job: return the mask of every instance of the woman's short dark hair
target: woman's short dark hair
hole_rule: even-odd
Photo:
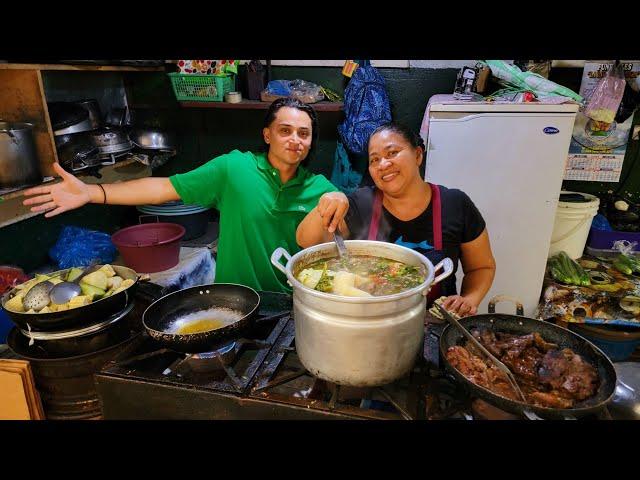
[[[314,153],[317,145],[319,130],[316,112],[311,106],[294,98],[287,97],[277,99],[271,103],[266,114],[263,127],[268,129],[275,119],[278,111],[284,107],[294,108],[307,113],[311,120],[312,132],[310,149],[308,155],[302,163],[305,166]],[[268,151],[269,145],[265,143],[265,151]]]
[[[401,136],[411,145],[415,148],[419,147],[423,149],[423,161],[426,151],[424,142],[421,136],[404,124],[397,122],[387,122],[376,128],[369,138],[369,142],[372,137],[378,133],[385,131],[390,131]]]

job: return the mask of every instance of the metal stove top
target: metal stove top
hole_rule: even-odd
[[[263,319],[246,338],[238,339],[221,352],[195,355],[183,354],[160,348],[145,334],[95,376],[97,390],[101,400],[105,419],[385,419],[393,420],[452,419],[466,420],[489,419],[520,419],[480,400],[471,398],[463,387],[440,369],[438,340],[444,324],[426,324],[423,354],[409,375],[391,384],[373,388],[357,388],[341,386],[318,379],[307,372],[299,361],[295,348],[294,321],[290,314],[291,296],[270,292],[260,292],[261,304],[259,315]]]

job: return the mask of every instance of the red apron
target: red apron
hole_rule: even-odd
[[[432,194],[432,204],[433,236],[435,251],[442,251],[442,233],[441,202],[439,186],[434,184],[429,183]],[[368,236],[368,240],[377,240],[377,237],[382,210],[383,202],[383,195],[381,190],[376,189],[370,226]],[[430,304],[436,299],[440,297],[440,284],[436,284],[430,290],[427,297],[427,303]]]

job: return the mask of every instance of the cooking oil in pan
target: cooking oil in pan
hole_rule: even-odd
[[[228,309],[216,308],[203,310],[180,317],[173,323],[172,333],[182,335],[198,333],[218,329],[234,323],[242,318],[243,315],[240,312]]]

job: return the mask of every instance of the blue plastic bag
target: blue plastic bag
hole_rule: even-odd
[[[291,94],[290,81],[288,80],[273,80],[268,83],[266,90],[268,94],[283,96],[287,97]]]
[[[594,218],[591,226],[596,229],[606,231],[611,231],[613,230],[609,222],[605,216],[601,214],[597,214]]]
[[[62,230],[55,245],[49,251],[50,258],[57,264],[60,269],[89,265],[94,259],[103,264],[110,263],[116,258],[117,250],[111,240],[111,236],[105,233],[72,226],[65,226]]]

